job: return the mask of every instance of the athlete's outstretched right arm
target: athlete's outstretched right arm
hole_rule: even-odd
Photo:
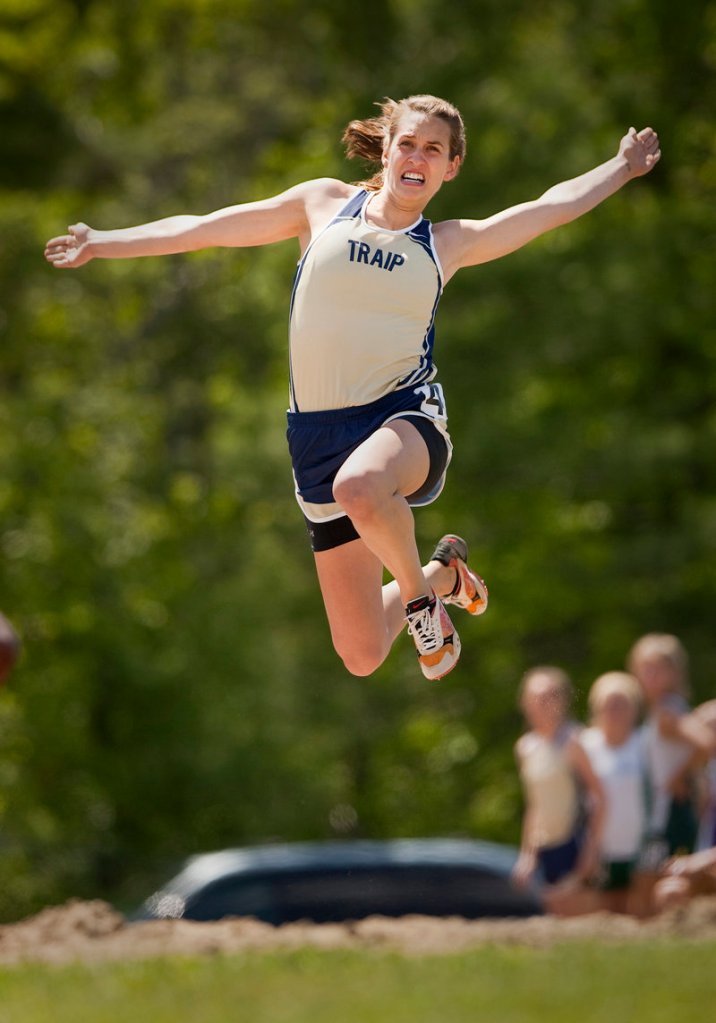
[[[649,173],[659,161],[661,153],[658,135],[650,126],[638,132],[633,128],[621,139],[617,155],[575,178],[556,184],[534,200],[513,206],[483,220],[455,220],[436,225],[436,237],[446,279],[460,268],[480,264],[511,253],[548,231],[572,221],[590,211],[633,179]]]
[[[60,268],[76,268],[95,258],[125,258],[174,254],[212,247],[258,246],[305,235],[309,232],[308,208],[330,190],[332,182],[323,179],[299,184],[276,196],[265,200],[227,207],[203,216],[179,215],[128,228],[106,231],[96,230],[83,223],[70,226],[67,234],[52,238],[45,247],[45,257],[54,266]]]

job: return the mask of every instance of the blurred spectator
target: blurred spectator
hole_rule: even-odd
[[[637,728],[642,704],[641,688],[635,678],[629,674],[614,671],[600,676],[592,685],[589,695],[591,726],[582,732],[580,740],[605,791],[605,818],[601,844],[601,875],[599,880],[601,908],[616,912],[628,912],[632,878],[645,832],[646,822],[643,745],[641,735]]]
[[[699,809],[699,830],[697,840],[697,849],[701,850],[716,846],[716,700],[710,700],[697,707],[693,712],[693,717],[702,723],[708,728],[712,738],[712,743],[709,758],[704,771],[703,784]]]
[[[18,636],[8,619],[0,611],[0,686],[7,681],[19,655],[21,644]]]
[[[559,667],[547,666],[534,668],[523,677],[520,692],[520,706],[530,729],[516,743],[515,752],[525,797],[521,850],[514,874],[516,883],[527,884],[537,871],[549,885],[558,885],[563,889],[578,888],[598,871],[604,804],[603,790],[578,739],[580,728],[569,716],[572,688],[568,677]],[[584,820],[582,794],[586,795],[588,812]],[[548,892],[546,899],[547,908],[553,908]]]
[[[698,852],[689,855],[677,857],[667,862],[654,886],[652,904],[652,911],[659,911],[683,904],[695,896],[705,894],[716,895],[716,700],[710,700],[697,707],[690,716],[693,722],[706,727],[711,737],[711,755],[704,772],[704,787],[698,838]]]
[[[695,853],[670,860],[664,867],[661,878],[657,882],[654,889],[654,908],[657,912],[685,903],[696,895],[716,895],[716,846]]]
[[[641,686],[645,698],[647,716],[643,728],[648,788],[649,814],[647,829],[649,838],[642,864],[649,870],[658,870],[669,855],[694,851],[697,830],[697,814],[694,779],[695,770],[709,753],[711,739],[708,728],[690,714],[687,701],[688,685],[688,658],[682,643],[674,635],[654,633],[641,637],[632,648],[628,657],[628,667]]]

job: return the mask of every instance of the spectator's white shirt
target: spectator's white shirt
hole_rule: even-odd
[[[640,848],[646,825],[645,770],[643,741],[638,731],[633,732],[626,742],[619,746],[609,746],[601,729],[592,726],[581,733],[580,740],[589,758],[594,771],[604,787],[606,802],[605,821],[602,842],[602,856],[607,861],[626,861],[636,859]]]

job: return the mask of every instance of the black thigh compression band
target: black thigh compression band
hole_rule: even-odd
[[[432,421],[424,416],[406,414],[395,418],[407,419],[418,430],[426,445],[429,456],[429,467],[427,476],[421,487],[408,497],[408,501],[421,498],[433,489],[445,471],[448,460],[448,447],[445,438]],[[346,514],[338,518],[322,522],[313,522],[304,516],[313,552],[329,550],[341,546],[360,537],[350,518]]]
[[[429,464],[428,473],[424,482],[415,492],[407,497],[408,502],[419,499],[430,493],[436,485],[445,471],[448,463],[448,445],[442,433],[428,417],[407,414],[396,418],[408,420],[417,430],[426,444],[429,457]]]

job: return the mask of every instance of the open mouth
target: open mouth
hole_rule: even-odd
[[[412,185],[421,185],[425,183],[425,179],[422,174],[415,172],[406,172],[401,176],[401,180],[407,184]]]

